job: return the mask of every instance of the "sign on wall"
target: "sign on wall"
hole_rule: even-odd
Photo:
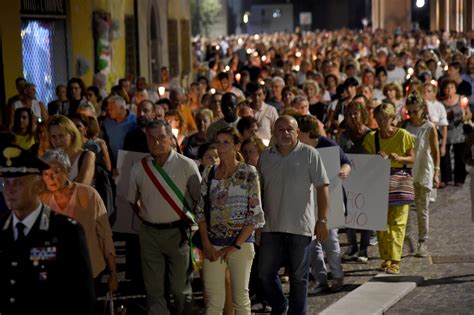
[[[21,3],[20,13],[23,15],[43,15],[62,16],[66,16],[66,9],[65,0],[22,0]]]

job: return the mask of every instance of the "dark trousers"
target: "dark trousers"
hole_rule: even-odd
[[[258,267],[260,279],[262,283],[266,298],[272,308],[272,313],[282,313],[288,308],[288,315],[301,315],[306,314],[307,294],[308,284],[311,237],[307,236],[275,232],[263,232],[261,238]],[[289,302],[283,293],[280,280],[278,276],[278,271],[285,260],[287,260],[290,280],[290,285]]]
[[[261,302],[265,301],[263,289],[262,285],[259,278],[258,269],[258,264],[260,257],[260,246],[255,245],[254,243],[255,255],[253,262],[250,276],[249,287],[249,293],[251,297],[255,294],[255,302]]]
[[[349,244],[349,247],[348,252],[352,254],[358,252],[360,257],[361,256],[368,257],[367,249],[369,245],[370,241],[370,236],[372,231],[368,230],[361,230],[349,228],[346,228],[346,232]],[[357,232],[360,232],[361,237],[360,238],[360,246],[358,246],[357,239]]]
[[[454,174],[454,183],[464,183],[467,174],[465,166],[464,157],[464,153],[465,143],[460,143],[456,144],[446,144],[446,152],[445,156],[441,157],[441,181],[445,183],[451,182],[453,179],[453,172]],[[451,157],[450,153],[452,147],[454,154],[454,173],[451,164]]]

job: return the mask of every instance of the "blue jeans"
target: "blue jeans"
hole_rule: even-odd
[[[260,258],[258,266],[259,275],[267,300],[272,308],[272,313],[284,312],[288,308],[288,315],[306,314],[306,309],[309,269],[309,262],[311,237],[307,236],[276,232],[264,232],[261,237],[260,252]],[[278,271],[285,261],[290,278],[290,287],[289,302],[283,293],[280,280],[278,276]]]
[[[311,243],[310,256],[312,272],[313,277],[321,284],[327,284],[327,270],[326,265],[324,261],[324,256],[323,249],[326,254],[326,257],[331,271],[334,278],[343,278],[344,276],[342,267],[341,263],[340,252],[340,246],[338,238],[338,229],[329,229],[328,239],[322,243],[317,240],[313,240]]]

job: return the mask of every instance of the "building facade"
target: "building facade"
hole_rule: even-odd
[[[95,84],[104,84],[107,89],[117,83],[118,79],[125,77],[132,79],[142,75],[150,82],[159,82],[160,67],[169,67],[172,77],[180,79],[189,76],[191,68],[190,2],[184,0],[17,0],[6,3],[0,12],[0,54],[2,61],[0,86],[2,103],[9,97],[16,94],[15,79],[21,76],[37,85],[37,98],[45,103],[55,98],[55,85],[65,84],[70,77],[81,77],[87,85]]]

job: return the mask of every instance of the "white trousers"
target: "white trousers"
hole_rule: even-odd
[[[249,281],[252,264],[255,254],[253,243],[246,243],[241,244],[241,249],[235,251],[229,255],[227,261],[219,259],[214,262],[204,259],[203,269],[204,275],[204,287],[208,299],[206,315],[219,315],[223,314],[226,293],[225,286],[225,279],[226,269],[228,268],[230,273],[233,304],[235,315],[251,315],[251,304],[249,296]],[[214,246],[217,251],[224,247]]]

